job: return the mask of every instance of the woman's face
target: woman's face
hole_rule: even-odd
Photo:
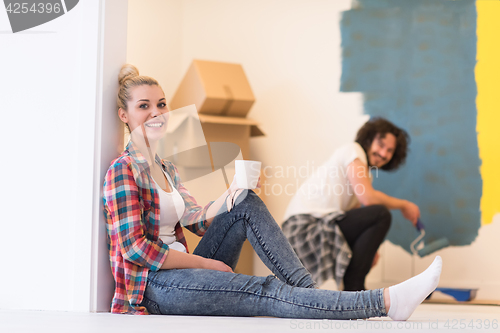
[[[162,90],[159,86],[146,84],[134,87],[130,91],[131,98],[127,103],[128,110],[119,109],[119,117],[123,122],[128,124],[130,131],[133,135],[136,133],[143,136],[145,131],[148,139],[153,140],[159,140],[166,132],[167,122],[167,118],[165,114],[169,111],[166,104],[166,100]]]

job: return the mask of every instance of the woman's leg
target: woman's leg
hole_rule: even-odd
[[[358,292],[341,292],[309,288],[293,287],[272,276],[260,277],[203,269],[174,269],[149,273],[147,286],[142,304],[153,314],[188,315],[245,316],[268,316],[288,318],[353,319],[373,317],[386,315],[383,293],[383,289]]]
[[[229,213],[224,205],[208,229],[193,253],[204,257],[222,261],[234,269],[237,263],[243,242],[248,239],[258,256],[269,269],[282,281],[292,286],[314,288],[315,284],[307,270],[303,266],[290,245],[288,241],[260,198],[251,190],[240,194],[233,208]]]
[[[357,291],[366,289],[364,284],[366,276],[370,270],[375,255],[380,245],[383,241],[389,229],[391,222],[391,215],[389,211],[385,206],[379,205],[373,205],[351,210],[345,213],[345,217],[341,220],[337,222],[352,251],[352,258],[344,276],[344,290],[349,291]]]
[[[356,319],[388,315],[395,320],[406,320],[429,293],[435,289],[438,283],[442,264],[439,256],[435,260],[427,270],[411,279],[389,288],[356,292],[342,292],[309,288],[293,287],[271,276],[265,277],[257,277],[205,269],[178,269],[149,272],[147,286],[142,304],[153,314],[195,315],[242,316],[270,316],[292,318],[331,319]],[[390,303],[384,296],[385,291],[385,297],[390,296]]]

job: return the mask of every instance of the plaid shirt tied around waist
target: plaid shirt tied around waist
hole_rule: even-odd
[[[330,278],[335,280],[339,289],[342,283],[345,272],[350,262],[352,256],[352,252],[344,236],[336,222],[337,220],[341,220],[345,215],[337,213],[331,213],[321,218],[317,218],[309,214],[305,214],[293,215],[282,224],[282,229],[289,242],[306,269],[310,272],[313,279],[319,287],[320,285]]]
[[[124,152],[112,162],[106,174],[103,189],[103,195],[104,213],[106,220],[108,247],[112,272],[115,280],[115,290],[110,312],[117,313],[148,314],[146,308],[140,305],[143,300],[149,270],[158,271],[166,258],[169,247],[159,238],[160,214],[159,195],[153,182],[149,169],[149,163],[130,141]],[[174,183],[175,187],[185,201],[185,212],[175,227],[176,240],[188,248],[181,225],[197,235],[202,236],[208,227],[206,220],[206,211],[213,202],[208,203],[205,207],[201,207],[182,184],[176,167],[170,162],[160,159],[156,155],[156,160],[170,176]]]

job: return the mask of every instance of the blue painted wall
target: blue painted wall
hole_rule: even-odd
[[[476,23],[477,15],[474,0],[453,1],[433,0],[359,0],[359,8],[344,12],[341,22],[343,56],[341,84],[341,92],[364,92],[364,110],[368,115],[385,117],[408,131],[411,137],[410,153],[405,166],[394,172],[379,171],[374,187],[390,195],[410,200],[419,205],[427,233],[426,244],[442,237],[447,237],[452,245],[468,245],[475,239],[480,225],[479,205],[482,191],[482,181],[480,176],[476,124],[477,111],[475,101],[477,92],[474,71],[476,60]],[[388,235],[389,240],[409,251],[411,242],[418,234],[410,223],[394,210],[393,224]]]

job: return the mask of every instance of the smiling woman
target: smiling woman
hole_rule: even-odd
[[[154,79],[140,75],[135,67],[125,64],[120,75],[120,89],[118,97],[118,115],[131,131],[131,140],[122,154],[112,162],[105,177],[103,202],[108,236],[108,244],[111,266],[115,281],[115,291],[110,310],[115,313],[244,316],[269,316],[299,318],[351,319],[390,315],[394,319],[406,320],[419,303],[436,287],[441,270],[440,259],[412,282],[406,282],[390,288],[348,293],[316,289],[310,274],[303,266],[265,205],[252,190],[239,189],[236,181],[216,200],[203,207],[199,206],[181,182],[177,169],[171,162],[159,158],[156,154],[158,142],[166,132],[168,112],[163,91]],[[243,242],[248,239],[261,260],[274,274],[267,277],[248,276],[234,273]],[[203,237],[192,254],[188,251],[182,227]]]
[[[119,109],[118,113],[120,118],[126,125],[130,132],[131,132],[138,126],[155,117],[168,111],[165,97],[163,91],[155,79],[147,76],[140,76],[136,67],[131,65],[124,65],[119,76],[119,81],[120,87],[117,98],[117,102]],[[155,112],[151,113],[152,107]]]

